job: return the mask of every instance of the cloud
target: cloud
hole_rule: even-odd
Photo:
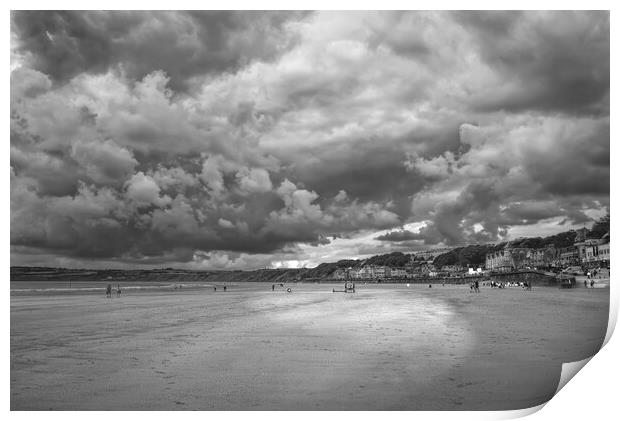
[[[127,12],[51,12],[17,11],[11,12],[11,261],[82,265],[219,267],[223,268],[315,264],[327,260],[438,246],[503,240],[522,232],[562,230],[585,224],[609,205],[610,176],[609,59],[609,13],[605,12]]]
[[[412,231],[401,229],[403,230],[391,231],[382,235],[376,237],[377,240],[384,241],[401,242],[406,241],[417,240],[422,238],[419,233],[410,232]]]
[[[100,142],[90,142],[78,141],[72,145],[71,157],[79,163],[85,170],[87,176],[97,184],[121,184],[134,172],[134,168],[139,164],[130,151],[117,145],[112,140]]]
[[[160,188],[152,177],[148,176],[141,172],[137,172],[126,184],[126,197],[133,202],[139,207],[143,207],[153,205],[161,207],[169,203],[171,199],[167,196],[160,196]]]
[[[405,166],[417,170],[424,176],[429,176],[428,168],[434,168],[440,162],[441,172],[432,170],[428,186],[413,197],[412,210],[419,220],[430,219],[431,223],[419,232],[429,244],[440,242],[451,245],[473,242],[496,241],[507,235],[510,226],[536,223],[549,218],[564,216],[576,223],[583,222],[583,210],[597,206],[593,197],[605,197],[609,190],[609,174],[608,153],[604,152],[608,146],[607,119],[526,116],[517,118],[508,117],[503,122],[483,127],[465,124],[460,129],[461,144],[468,150],[455,158],[449,150],[440,156],[427,159],[421,158],[405,162]],[[577,177],[571,168],[579,167],[581,172]],[[477,224],[483,228],[477,231],[473,227]]]
[[[219,72],[234,71],[256,59],[270,60],[274,58],[295,44],[295,33],[290,31],[288,25],[289,20],[295,21],[304,16],[304,12],[181,12],[90,11],[86,12],[64,11],[31,12],[13,11],[11,15],[12,29],[19,40],[17,51],[25,56],[29,66],[51,76],[55,80],[64,82],[82,73],[104,73],[113,67],[121,67],[130,77],[139,79],[154,70],[162,69],[172,76],[174,89],[185,88],[192,77]]]
[[[474,45],[485,62],[499,73],[503,85],[490,84],[483,95],[473,95],[473,102],[478,109],[486,111],[504,109],[510,111],[537,110],[550,110],[574,113],[607,113],[609,109],[609,12],[601,11],[577,12],[573,11],[555,12],[539,12],[524,14],[509,12],[488,11],[484,12],[454,14],[457,20],[467,28],[476,41]]]
[[[11,101],[18,101],[24,97],[34,97],[51,89],[52,83],[49,77],[45,74],[29,68],[18,68],[11,72]]]
[[[261,168],[255,168],[249,169],[245,168],[237,172],[236,176],[240,189],[245,193],[265,193],[271,191],[273,187],[271,181],[268,171]]]

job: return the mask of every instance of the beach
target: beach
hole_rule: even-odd
[[[359,284],[355,294],[333,293],[331,288],[342,289],[342,284],[291,284],[273,291],[270,283],[229,284],[226,292],[208,287],[159,290],[125,290],[121,297],[106,298],[103,286],[100,293],[15,294],[11,296],[11,410],[502,410],[528,408],[551,399],[559,381],[562,363],[581,360],[597,352],[605,337],[609,307],[609,288],[563,290],[543,287],[527,291],[520,288],[493,289],[483,286],[479,294],[471,293],[468,286]]]

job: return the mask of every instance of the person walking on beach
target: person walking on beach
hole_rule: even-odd
[[[587,280],[584,280],[584,288],[587,288],[588,283]]]
[[[106,298],[111,298],[112,288],[111,284],[108,284],[106,290]]]
[[[595,281],[593,280],[591,280],[590,285],[591,288],[594,288]]]
[[[272,291],[276,290],[275,289],[275,284],[272,284]]]
[[[225,293],[227,290],[227,286],[224,286],[223,289]]]
[[[117,284],[117,297],[120,297],[121,295],[121,291],[120,284]]]
[[[479,287],[479,282],[477,279],[474,284],[474,286],[475,292],[479,293],[480,292]]]

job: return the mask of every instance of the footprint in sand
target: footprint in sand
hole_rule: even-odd
[[[470,386],[474,384],[471,382],[466,382],[468,383],[463,383],[457,384],[457,388],[462,388],[466,386]]]

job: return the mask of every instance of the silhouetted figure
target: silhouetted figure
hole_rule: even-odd
[[[111,298],[112,288],[111,284],[108,284],[106,290],[106,296],[107,298]]]
[[[227,286],[224,286],[223,289],[225,293],[227,290]]]
[[[587,280],[584,280],[584,288],[587,288],[587,284],[588,286]]]
[[[275,289],[275,284],[272,284],[272,291],[276,290]]]
[[[214,286],[214,292],[218,291],[217,290],[217,287]]]
[[[479,282],[477,279],[474,284],[474,288],[475,292],[479,293],[480,292],[479,289]]]
[[[591,280],[590,285],[591,288],[594,288],[595,281],[593,280]]]
[[[121,295],[121,291],[120,284],[117,284],[117,288],[116,293],[117,291],[117,297],[120,297]]]

